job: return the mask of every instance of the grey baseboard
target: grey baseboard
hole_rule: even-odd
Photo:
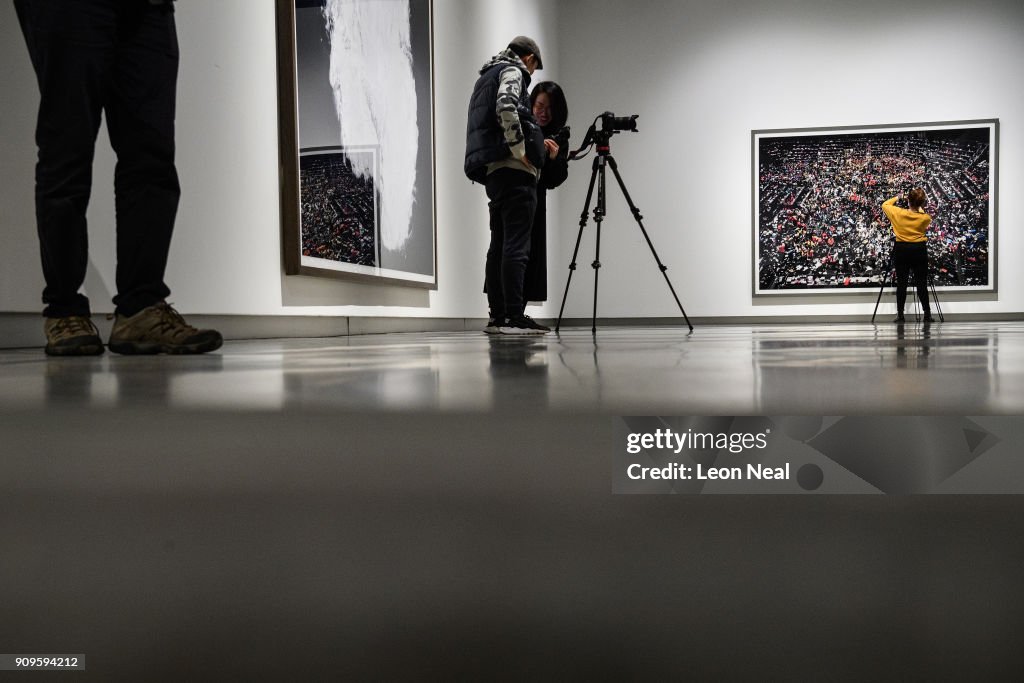
[[[430,332],[463,331],[478,327],[465,318],[436,318],[293,316],[223,315],[187,314],[187,321],[196,327],[217,329],[229,340],[288,338],[311,338],[406,332]],[[32,313],[0,313],[0,349],[42,347],[45,343],[42,316]],[[105,340],[109,335],[112,323],[105,315],[94,315],[93,320]],[[486,322],[480,321],[479,330]]]
[[[690,316],[690,322],[695,326],[802,324],[837,324],[863,323],[870,322],[871,316],[863,314],[831,315],[744,316]],[[597,318],[597,327],[662,326],[687,326],[683,317],[653,317],[649,318]],[[1024,313],[972,314],[946,314],[944,315],[946,322],[966,322],[1011,321],[1024,320]],[[593,319],[589,318],[564,318],[560,324],[564,327],[591,327]],[[890,320],[894,314],[891,310],[884,313],[879,312],[875,322]],[[544,322],[553,326],[556,322],[552,319]]]

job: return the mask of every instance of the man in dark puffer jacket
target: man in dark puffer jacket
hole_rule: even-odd
[[[536,186],[545,155],[543,136],[532,115],[527,91],[533,71],[543,68],[539,47],[532,39],[520,35],[511,41],[508,48],[491,59],[482,67],[470,100],[467,127],[467,141],[464,171],[470,179],[485,185],[489,202],[491,239],[486,262],[486,288],[490,312],[486,332],[517,335],[546,333],[550,330],[524,314],[523,282],[530,249],[530,234],[537,201]]]

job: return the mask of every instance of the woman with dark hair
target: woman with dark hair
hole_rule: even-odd
[[[882,208],[891,223],[896,240],[893,250],[892,260],[896,272],[897,288],[897,317],[894,322],[901,323],[905,321],[904,310],[907,293],[909,274],[913,272],[918,296],[921,304],[924,323],[934,322],[931,315],[927,288],[928,268],[927,241],[926,232],[931,222],[931,216],[924,211],[926,197],[923,189],[915,187],[907,193],[906,198],[909,210],[896,206],[899,197],[893,197],[883,203]]]
[[[564,182],[568,173],[569,129],[566,125],[568,117],[567,101],[559,85],[551,81],[537,83],[530,95],[533,114],[545,137],[544,143],[548,156],[542,168],[537,189],[537,203],[531,235],[531,248],[524,281],[524,301],[544,302],[547,298],[546,257],[546,196],[547,190],[556,188]]]

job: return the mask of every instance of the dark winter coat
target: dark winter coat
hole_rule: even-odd
[[[546,198],[547,190],[556,188],[566,180],[568,174],[569,128],[565,127],[547,137],[555,140],[559,145],[559,154],[553,159],[548,159],[543,167],[537,190],[537,205],[531,235],[531,249],[524,280],[524,301],[538,302],[547,300],[546,238]]]
[[[520,120],[521,127],[519,141],[525,142],[527,158],[539,169],[544,162],[543,134],[534,119],[527,92],[531,77],[523,62],[510,51],[506,50],[494,57],[482,67],[471,96],[468,111],[464,171],[467,177],[473,181],[482,183],[486,180],[487,164],[511,157],[511,151],[496,110],[500,76],[506,68],[515,67],[520,69],[523,81],[516,109]]]

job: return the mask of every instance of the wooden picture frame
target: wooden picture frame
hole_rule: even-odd
[[[283,264],[286,275],[311,275],[437,289],[432,20],[432,0],[277,0],[281,219]]]

